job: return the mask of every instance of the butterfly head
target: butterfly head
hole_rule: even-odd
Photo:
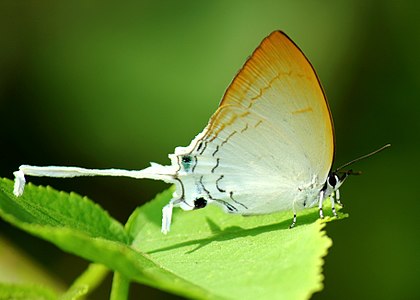
[[[348,177],[350,175],[360,175],[361,173],[360,171],[356,171],[356,172],[350,169],[350,170],[345,171],[341,171],[337,170],[330,173],[326,181],[324,188],[327,191],[326,195],[327,194],[332,194],[328,192],[328,191],[332,192],[338,190],[344,182]]]
[[[337,191],[349,175],[359,175],[363,173],[360,171],[353,171],[352,169],[343,171],[342,169],[354,163],[369,157],[391,146],[388,144],[372,152],[365,155],[359,157],[341,166],[334,171],[330,172],[328,176],[324,186],[324,190],[326,195],[331,195],[335,191]]]

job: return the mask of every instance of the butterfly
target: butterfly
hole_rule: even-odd
[[[154,163],[142,170],[96,169],[51,166],[43,167],[23,165],[15,173],[14,194],[18,196],[24,192],[25,175],[56,177],[97,176],[120,176],[161,180],[176,185],[173,197],[163,209],[162,232],[166,234],[170,229],[173,207],[179,207],[184,210],[201,209],[211,204],[216,204],[229,213],[247,215],[267,214],[282,211],[293,211],[293,219],[290,227],[295,227],[298,210],[319,206],[319,217],[323,218],[323,201],[329,197],[332,205],[332,213],[336,217],[335,201],[340,202],[339,188],[350,174],[359,174],[350,170],[342,171],[342,169],[359,160],[372,155],[390,146],[388,144],[377,150],[354,160],[332,171],[335,149],[333,120],[326,97],[314,68],[296,44],[282,31],[274,31],[262,41],[235,77],[225,93],[218,108],[203,131],[196,136],[187,147],[177,147],[169,157],[172,165],[165,166]]]

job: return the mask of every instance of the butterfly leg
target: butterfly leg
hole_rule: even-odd
[[[331,208],[332,210],[332,214],[333,212],[334,217],[337,217],[337,213],[335,208],[335,204],[334,193],[330,195],[330,199],[332,208]]]
[[[296,215],[296,213],[294,213],[292,224],[289,226],[290,229],[294,227],[295,227],[297,218]]]
[[[295,227],[297,218],[295,206],[295,202],[293,200],[293,212],[294,214],[292,223],[289,227],[290,229],[294,227]]]
[[[171,200],[168,204],[163,207],[162,212],[162,224],[161,231],[163,234],[167,234],[170,230],[170,227],[172,218],[173,204],[174,200]]]
[[[322,190],[320,191],[319,204],[319,215],[322,220],[324,218],[323,211],[323,205],[324,195],[324,191]]]
[[[335,191],[336,199],[337,203],[342,207],[343,207],[343,205],[341,201],[340,200],[340,193],[338,189]]]

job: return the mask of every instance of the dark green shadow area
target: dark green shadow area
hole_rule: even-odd
[[[147,254],[151,254],[165,251],[169,251],[174,249],[192,245],[197,245],[197,247],[192,250],[186,252],[186,254],[194,252],[214,242],[221,242],[253,236],[255,236],[273,231],[292,230],[296,228],[289,228],[292,220],[285,220],[278,223],[260,226],[249,229],[245,229],[239,226],[232,226],[221,229],[211,218],[207,217],[206,220],[210,229],[213,234],[211,237],[200,239],[196,239],[179,243],[169,246],[146,252]],[[318,210],[305,214],[298,218],[298,222],[295,226],[304,226],[316,222],[319,218]],[[326,216],[323,221],[326,222],[334,221],[347,218],[349,214],[345,214],[338,212],[338,218]]]

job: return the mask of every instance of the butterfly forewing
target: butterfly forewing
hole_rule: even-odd
[[[298,47],[282,32],[275,31],[262,42],[235,78],[227,90],[221,102],[219,110],[212,117],[207,135],[211,137],[218,134],[220,129],[225,127],[234,122],[236,118],[241,118],[241,114],[234,112],[224,112],[223,106],[243,108],[242,115],[246,116],[250,113],[257,115],[261,121],[270,122],[277,130],[290,135],[296,144],[301,144],[308,156],[314,161],[313,166],[318,166],[317,173],[324,174],[328,172],[332,164],[334,149],[333,131],[331,115],[323,91],[313,67]]]
[[[334,148],[333,128],[330,112],[320,83],[310,63],[296,45],[283,33],[277,31],[266,37],[237,75],[225,93],[218,109],[203,132],[187,148],[178,148],[175,154],[191,153],[194,161],[193,168],[189,170],[190,182],[198,188],[198,193],[204,193],[208,196],[231,203],[239,213],[248,214],[263,213],[292,208],[292,201],[304,201],[303,198],[313,198],[325,182],[333,160]]]

